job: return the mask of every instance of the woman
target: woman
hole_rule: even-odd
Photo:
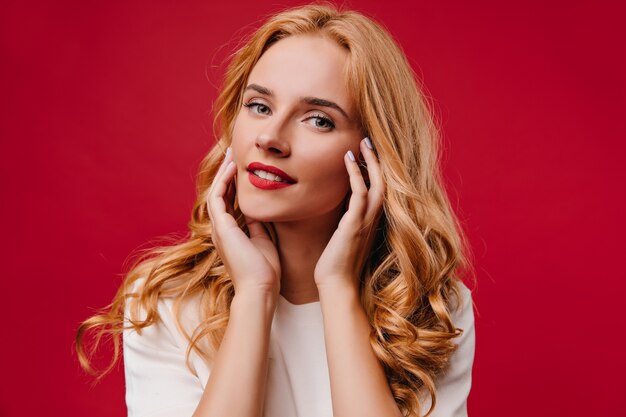
[[[122,332],[128,407],[131,416],[411,416],[465,416],[474,350],[473,316],[470,292],[459,279],[459,271],[467,265],[463,235],[444,192],[438,168],[437,129],[403,53],[381,27],[361,14],[318,5],[287,10],[269,19],[232,58],[218,102],[216,121],[221,122],[218,142],[202,162],[198,180],[198,198],[193,211],[189,237],[181,244],[155,249],[129,272],[109,309],[83,323],[76,338],[82,366],[91,369],[81,341],[85,330],[113,334],[116,350]]]

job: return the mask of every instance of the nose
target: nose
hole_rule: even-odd
[[[259,132],[255,140],[255,145],[257,149],[276,156],[285,157],[290,154],[290,147],[289,143],[285,138],[287,120],[280,120],[283,118],[275,117],[271,120],[268,120],[267,122]]]

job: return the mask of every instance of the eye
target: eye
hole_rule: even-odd
[[[264,114],[268,114],[271,112],[270,111],[269,107],[261,103],[255,102],[250,102],[248,103],[244,103],[243,106],[249,108],[247,109],[252,109],[253,113],[264,115]]]
[[[306,119],[307,120],[315,119],[314,126],[317,128],[324,130],[331,130],[336,127],[332,120],[320,114],[316,114]]]

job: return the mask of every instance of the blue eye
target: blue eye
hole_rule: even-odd
[[[250,103],[244,103],[243,106],[248,108],[251,109],[255,109],[257,110],[253,111],[254,113],[261,114],[268,114],[267,112],[269,111],[269,107],[261,103],[252,102]]]
[[[327,130],[331,130],[335,128],[335,124],[328,118],[321,115],[315,115],[310,117],[306,120],[312,119],[316,119],[315,120],[314,126],[321,129]]]
[[[334,122],[330,119],[321,114],[316,114],[309,117],[304,121],[312,120],[311,119],[315,120],[313,126],[318,129],[326,131],[329,131],[335,128]],[[260,115],[267,115],[271,114],[270,108],[266,105],[262,103],[256,102],[250,102],[248,103],[244,103],[243,106],[249,109],[251,109],[252,113]]]

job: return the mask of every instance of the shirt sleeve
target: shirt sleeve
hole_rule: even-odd
[[[198,377],[186,367],[186,348],[180,346],[180,342],[175,335],[177,331],[170,307],[164,300],[159,300],[157,307],[162,320],[141,330],[141,334],[132,329],[125,329],[123,335],[123,352],[126,388],[126,401],[129,417],[183,417],[192,416],[202,396],[203,388]],[[124,314],[128,320],[128,308]]]
[[[453,314],[452,321],[455,326],[463,330],[462,335],[454,339],[458,346],[457,350],[452,354],[448,365],[442,374],[435,381],[436,391],[436,406],[431,417],[467,417],[467,401],[470,391],[472,379],[472,371],[475,349],[475,332],[473,307],[471,291],[461,282],[462,308]],[[429,400],[425,411],[431,406]]]

